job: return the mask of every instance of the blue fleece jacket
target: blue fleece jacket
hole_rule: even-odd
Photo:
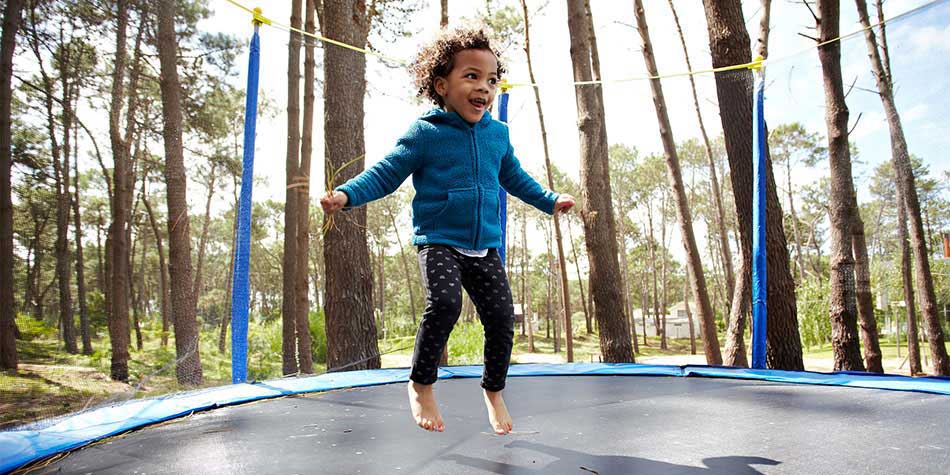
[[[348,207],[360,206],[394,192],[407,177],[411,175],[416,193],[412,203],[413,245],[442,244],[469,249],[498,248],[501,244],[501,231],[499,213],[499,187],[545,213],[552,214],[557,194],[544,189],[522,169],[510,143],[507,125],[492,119],[486,112],[478,123],[470,124],[456,113],[434,108],[418,118],[398,141],[394,149],[380,161],[335,189],[348,195]]]

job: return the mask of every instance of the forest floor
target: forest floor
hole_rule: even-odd
[[[134,352],[130,368],[135,384],[112,381],[108,376],[109,358],[107,349],[100,349],[92,355],[68,355],[53,335],[20,326],[27,338],[17,341],[20,360],[18,373],[0,372],[0,430],[10,429],[26,423],[39,421],[100,405],[124,401],[133,398],[155,396],[183,390],[175,381],[172,349],[159,349],[156,342],[152,342],[153,348]],[[689,339],[670,339],[668,349],[661,349],[657,338],[649,337],[645,346],[641,337],[636,363],[683,365],[688,364],[707,364],[697,341],[699,355],[691,355]],[[512,357],[513,363],[566,363],[566,350],[554,351],[554,340],[540,332],[534,338],[535,352],[528,351],[528,337],[517,334]],[[202,348],[202,363],[206,369],[203,387],[229,384],[229,355]],[[413,337],[384,340],[380,345],[383,367],[408,367],[411,360]],[[598,334],[588,334],[583,330],[574,335],[574,362],[600,362]],[[806,348],[803,356],[806,369],[810,371],[832,371],[833,361],[830,344],[820,348]],[[900,358],[895,344],[882,341],[885,373],[907,374],[906,348],[901,348]],[[457,346],[468,345],[466,356],[450,358],[450,364],[477,364],[480,342],[467,342],[459,340]],[[929,356],[927,345],[922,343],[921,351],[924,358]],[[96,348],[107,348],[107,343],[96,341]],[[325,368],[317,366],[314,371],[322,372]]]

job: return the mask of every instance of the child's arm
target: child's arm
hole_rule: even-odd
[[[419,152],[423,125],[417,121],[398,141],[395,147],[381,160],[355,177],[337,187],[326,198],[329,203],[322,205],[326,211],[331,212],[343,207],[358,207],[391,194],[420,166],[422,158]]]
[[[546,190],[526,172],[522,168],[519,161],[514,155],[513,148],[510,144],[508,150],[502,161],[499,176],[500,183],[506,191],[525,202],[546,213],[552,214],[556,211],[570,208],[573,204],[573,198],[568,195],[559,195],[551,190]]]

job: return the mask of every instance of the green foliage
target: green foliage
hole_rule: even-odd
[[[797,302],[799,326],[803,345],[807,347],[820,346],[831,339],[831,325],[829,317],[828,296],[828,287],[819,283],[813,279],[807,279],[797,292]]]
[[[327,347],[325,324],[325,318],[322,309],[310,312],[309,320],[310,326],[309,330],[312,342],[312,354],[313,362],[326,365]]]
[[[459,322],[455,327],[450,335],[448,347],[450,364],[457,365],[482,364],[484,359],[483,355],[484,341],[484,331],[481,324],[473,322]]]

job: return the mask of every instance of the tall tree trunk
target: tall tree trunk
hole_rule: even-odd
[[[600,329],[600,340],[601,352],[606,362],[634,362],[634,357],[629,336],[628,322],[623,313],[614,218],[612,207],[608,163],[607,136],[604,121],[604,110],[601,84],[575,86],[575,94],[577,105],[584,208],[582,214],[584,221],[587,247],[590,260],[591,292],[594,308],[594,315]],[[574,80],[580,82],[592,80],[591,47],[588,24],[583,3],[568,0],[567,4]]]
[[[13,278],[13,216],[11,174],[12,161],[11,142],[11,113],[12,91],[11,83],[16,36],[18,30],[22,3],[18,0],[7,0],[5,4],[2,37],[0,41],[0,302],[7,302],[0,306],[0,369],[9,369],[16,370],[18,366],[18,356],[16,346],[16,332]]]
[[[686,255],[687,267],[691,286],[694,292],[703,340],[704,350],[708,364],[715,365],[723,364],[716,329],[715,319],[709,299],[701,261],[692,226],[692,217],[686,196],[674,139],[672,133],[660,79],[655,78],[650,80],[658,120],[660,124],[660,133],[664,147],[671,188],[674,194],[680,228]],[[638,29],[643,43],[642,51],[649,74],[654,77],[658,75],[651,42],[643,8],[642,0],[633,0]],[[666,259],[664,254],[664,267]],[[664,277],[664,290],[666,285]]]
[[[898,234],[898,239],[901,250],[901,270],[902,284],[905,306],[905,316],[907,324],[908,357],[909,371],[912,376],[923,373],[918,338],[918,326],[914,302],[915,302],[911,264],[911,253],[907,234],[907,217],[901,188],[898,184],[897,188]],[[899,349],[899,338],[897,344]]]
[[[298,373],[297,352],[297,334],[296,289],[297,235],[296,228],[298,220],[297,209],[298,193],[296,179],[299,166],[300,144],[300,62],[301,36],[298,32],[302,26],[301,12],[303,0],[291,0],[291,26],[298,31],[290,31],[288,62],[287,142],[286,157],[286,180],[284,216],[282,307],[282,375],[290,375]]]
[[[145,208],[154,237],[159,260],[160,287],[161,299],[160,306],[162,314],[161,348],[166,348],[168,341],[170,324],[174,321],[171,314],[170,296],[168,286],[168,267],[165,256],[162,236],[149,199],[146,193],[146,179],[143,177],[142,190],[142,201]]]
[[[414,285],[411,278],[410,268],[404,247],[403,247],[394,215],[390,209],[386,210],[388,216],[400,250],[400,256],[406,280],[406,288],[408,288],[410,309],[414,326],[417,322],[417,318],[414,293]]]
[[[794,283],[789,268],[789,258],[782,218],[783,214],[779,202],[770,158],[767,156],[766,177],[766,225],[768,261],[767,266],[768,301],[767,306],[768,319],[766,360],[770,369],[803,370],[801,343],[798,326]],[[751,70],[716,72],[717,93],[738,220],[740,246],[745,259],[751,259],[752,202],[752,170],[748,165],[752,160],[752,98],[753,84]],[[750,42],[744,19],[740,0],[722,0],[714,2],[704,2],[713,68],[717,68],[751,62]],[[745,285],[749,289],[750,282],[737,283],[733,303],[744,303],[739,289]],[[740,272],[738,280],[751,278],[750,274]],[[732,310],[731,317],[737,314]]]
[[[208,191],[205,204],[204,218],[202,222],[202,228],[198,246],[197,261],[195,269],[195,278],[193,288],[193,293],[196,299],[200,298],[203,291],[203,269],[207,244],[207,240],[211,219],[211,204],[217,190],[215,189],[216,177],[217,163],[212,160],[209,172]]]
[[[661,207],[661,238],[660,242],[662,249],[660,279],[661,286],[660,313],[657,318],[660,320],[660,349],[664,350],[668,349],[667,342],[667,332],[666,324],[668,312],[668,284],[667,277],[668,259],[666,258],[669,253],[666,238],[666,227],[667,193],[665,189],[662,194]]]
[[[524,320],[524,325],[527,329],[529,352],[534,354],[536,351],[533,333],[533,323],[531,320],[530,306],[529,305],[530,299],[528,281],[528,249],[527,238],[528,216],[527,212],[523,213],[522,230],[522,245],[523,249],[521,265],[521,274],[522,312]]]
[[[751,279],[741,278],[737,281],[737,285],[730,308],[730,315],[727,327],[726,344],[724,354],[724,364],[728,366],[749,367],[745,344],[745,335],[746,321],[751,305]],[[746,253],[744,246],[739,248],[740,258],[739,276],[744,276],[751,273],[751,259]]]
[[[845,101],[840,62],[840,42],[832,41],[817,48],[822,67],[825,96],[825,113],[828,132],[828,142],[830,177],[829,215],[831,232],[830,249],[830,278],[829,309],[832,328],[832,343],[835,370],[865,370],[860,353],[857,325],[857,312],[855,290],[854,260],[852,254],[851,231],[855,210],[852,205],[853,184],[848,136],[848,122],[849,112]],[[840,36],[839,0],[819,0],[817,26],[820,42],[824,43]]]
[[[868,372],[883,373],[882,357],[872,299],[870,278],[871,274],[865,235],[865,228],[857,202],[856,191],[852,189],[851,202],[853,213],[850,236],[855,264],[855,281],[856,301],[861,342],[864,352],[864,362]]]
[[[312,149],[314,106],[315,64],[314,40],[308,38],[305,46],[304,81],[303,137],[301,144],[300,162],[297,172],[296,220],[297,252],[295,274],[295,303],[297,338],[297,355],[300,372],[304,374],[313,374],[313,369],[311,336],[309,331],[310,311],[308,269],[310,245],[309,235],[310,229],[310,205],[309,190]],[[316,32],[315,17],[316,10],[313,0],[305,0],[305,31],[312,34]]]
[[[199,350],[199,337],[195,298],[192,287],[193,283],[187,195],[187,180],[184,165],[182,138],[181,92],[176,62],[178,54],[175,25],[175,16],[177,5],[175,0],[158,0],[158,41],[161,70],[161,92],[163,108],[163,134],[165,153],[165,176],[166,180],[170,261],[169,274],[176,276],[171,281],[171,298],[175,320],[174,325],[177,362],[176,374],[179,384],[200,385],[203,379]]]
[[[652,203],[648,201],[647,206],[648,229],[649,235],[650,265],[652,280],[652,311],[652,315],[656,336],[659,337],[662,331],[660,324],[659,317],[660,312],[659,307],[659,303],[658,280],[656,264],[656,241],[654,237],[652,214]]]
[[[572,313],[566,261],[559,217],[556,213],[553,217],[555,239],[557,244],[558,262],[561,277],[560,281],[562,298],[562,306],[568,322],[570,322]],[[545,159],[545,165],[549,189],[554,189],[553,168],[550,157],[547,139],[547,131],[541,106],[540,92],[538,88],[533,88],[541,131],[541,136]],[[532,84],[536,83],[535,78],[530,47],[530,39],[529,16],[526,1],[521,0],[525,38],[525,51],[528,63],[529,76]],[[572,325],[568,325],[566,329],[567,341],[567,362],[573,362],[573,344]]]
[[[690,355],[695,355],[696,351],[695,328],[694,329],[693,316],[689,304],[689,300],[690,286],[688,278],[684,278],[683,290],[685,311],[687,318],[689,328],[690,350]]]
[[[107,280],[109,284],[106,301],[110,301],[109,329],[111,345],[111,378],[118,381],[128,381],[129,339],[129,301],[127,277],[129,268],[129,244],[126,238],[125,230],[129,223],[131,210],[130,153],[128,136],[124,137],[120,128],[120,121],[123,111],[123,100],[125,93],[125,73],[127,56],[128,0],[117,0],[116,52],[113,64],[113,79],[109,117],[109,125],[114,165],[113,177],[114,191],[111,202],[112,217],[106,244],[108,255],[106,265]]]
[[[717,234],[719,239],[720,250],[726,282],[727,294],[731,296],[734,292],[735,282],[731,251],[729,246],[725,220],[725,209],[723,205],[715,160],[708,135],[706,131],[705,124],[700,108],[694,75],[688,75],[690,83],[694,106],[708,161],[713,199],[716,210],[715,221]],[[693,71],[684,35],[679,20],[678,15],[672,0],[668,0],[680,40],[688,70]],[[770,1],[764,0],[766,4]]]
[[[234,219],[232,225],[231,244],[229,253],[226,298],[226,308],[221,322],[218,341],[218,349],[220,353],[224,354],[227,348],[227,330],[230,324],[232,310],[231,305],[233,286],[234,260],[235,256],[237,237],[237,228],[238,222],[237,218],[239,206],[238,183],[239,178],[236,174],[233,178],[234,201],[233,212]]]
[[[373,319],[373,306],[366,233],[366,207],[339,216],[324,238],[324,258],[327,275],[349,276],[349,279],[327,279],[325,308],[327,340],[327,367],[350,370],[378,368],[380,363],[376,329]],[[324,50],[325,60],[325,131],[326,171],[340,170],[344,164],[365,154],[363,130],[366,58],[338,47],[329,47]],[[324,7],[325,36],[353,45],[362,46],[366,44],[369,26],[365,2],[361,0],[347,0],[327,3]],[[364,165],[364,160],[360,159],[337,174],[341,181],[353,177]]]
[[[78,151],[78,142],[73,135],[75,145],[73,154],[74,174],[74,195],[72,200],[74,224],[74,231],[76,250],[76,267],[77,297],[79,302],[80,320],[80,332],[82,343],[82,354],[89,355],[93,354],[87,299],[87,292],[85,278],[85,264],[82,240],[82,227],[80,209],[80,197]]]
[[[143,339],[141,329],[141,322],[140,315],[143,303],[144,283],[144,267],[145,259],[144,238],[137,241],[133,241],[130,262],[132,273],[129,278],[130,288],[130,295],[132,300],[133,324],[133,328],[136,339],[136,350],[141,351],[143,347]],[[137,246],[140,240],[142,251],[139,257],[139,271],[138,275],[139,279],[138,292],[136,292],[135,277],[134,269],[136,256]]]
[[[585,317],[587,335],[593,333],[592,324],[592,319],[588,308],[584,285],[584,283],[580,269],[578,252],[574,242],[574,240],[569,218],[565,220],[567,225],[568,233],[568,237],[571,244],[572,253],[576,271],[581,302]]]
[[[884,65],[879,52],[875,35],[869,27],[869,22],[865,0],[856,0],[860,20],[865,29],[865,38],[873,69],[889,126],[894,167],[899,187],[903,193],[903,205],[909,220],[911,244],[917,266],[915,267],[918,291],[917,296],[927,331],[933,363],[933,372],[937,375],[950,375],[950,363],[944,342],[944,333],[940,324],[926,240],[914,175],[900,117],[894,102],[893,89],[889,68]]]

